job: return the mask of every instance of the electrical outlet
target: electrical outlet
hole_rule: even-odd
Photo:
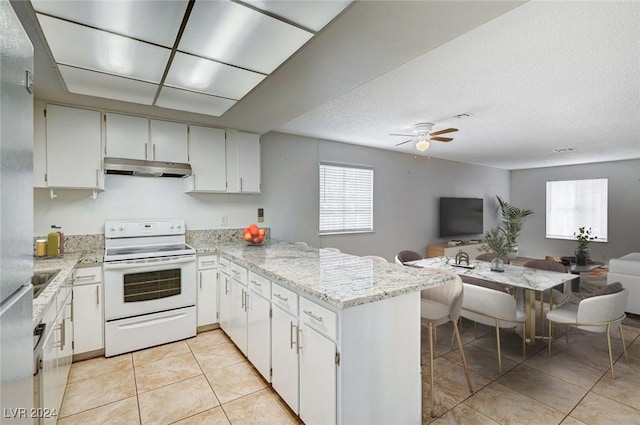
[[[220,225],[223,226],[227,226],[228,224],[228,216],[225,214],[224,214],[220,216]]]

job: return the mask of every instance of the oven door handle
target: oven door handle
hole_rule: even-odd
[[[188,263],[193,262],[195,263],[196,259],[195,256],[185,256],[185,257],[166,259],[157,259],[149,260],[142,262],[127,261],[117,262],[104,262],[104,270],[122,269],[133,268],[152,267],[156,267],[159,265],[167,265]]]

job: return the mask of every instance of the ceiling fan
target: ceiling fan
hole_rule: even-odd
[[[413,135],[403,134],[389,134],[395,136],[403,136],[412,137],[412,138],[403,142],[396,144],[398,146],[414,141],[416,142],[416,149],[422,152],[427,150],[430,145],[430,141],[450,142],[454,138],[444,137],[439,137],[440,135],[458,131],[458,129],[452,128],[432,132],[433,124],[431,123],[419,123],[414,125],[413,131]]]

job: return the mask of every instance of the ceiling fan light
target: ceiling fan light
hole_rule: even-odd
[[[430,146],[430,142],[426,141],[428,140],[420,139],[416,144],[416,149],[417,149],[422,152],[426,151]]]

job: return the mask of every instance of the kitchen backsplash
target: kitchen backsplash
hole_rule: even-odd
[[[198,245],[216,243],[230,243],[242,241],[242,228],[216,229],[192,230],[187,230],[186,235],[186,243],[190,245]],[[64,248],[65,252],[83,251],[93,251],[104,250],[104,234],[86,234],[84,235],[65,235],[64,240]],[[266,228],[265,238],[270,240],[270,228]],[[36,239],[47,239],[47,235],[43,236],[36,236],[34,239],[34,247]]]
[[[216,229],[194,230],[187,230],[186,235],[186,243],[190,245],[199,245],[215,243],[231,243],[241,241],[243,240],[242,233],[243,228],[237,228],[233,229]],[[265,228],[265,239],[270,239],[270,228]]]

